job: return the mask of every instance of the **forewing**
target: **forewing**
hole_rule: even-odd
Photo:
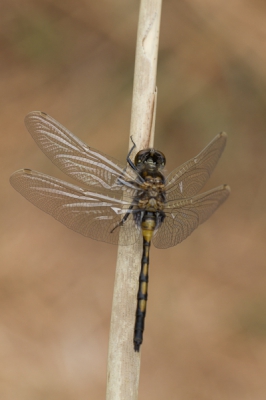
[[[166,248],[174,246],[186,239],[198,226],[209,218],[215,211],[227,198],[230,193],[230,189],[228,185],[223,185],[189,199],[183,199],[179,201],[171,201],[166,204],[164,210],[165,214],[165,218],[162,224],[154,234],[152,241],[156,248]]]
[[[198,155],[171,172],[166,179],[166,194],[167,200],[174,200],[176,199],[192,197],[200,191],[212,173],[225,147],[227,137],[226,133],[222,132],[215,137]]]
[[[79,187],[54,178],[31,170],[18,170],[11,176],[10,181],[13,187],[28,200],[42,210],[49,214],[69,228],[83,235],[93,239],[107,242],[113,244],[121,243],[122,245],[126,245],[135,243],[139,237],[140,231],[133,218],[131,213],[123,227],[116,227],[126,213],[131,203],[114,197],[107,196],[93,192],[87,191]]]
[[[81,182],[96,188],[104,189],[121,190],[121,185],[118,180],[134,180],[134,172],[132,171],[130,176],[124,169],[124,166],[118,161],[86,145],[58,122],[48,115],[39,111],[35,111],[28,114],[25,119],[25,124],[29,132],[37,144],[47,157],[65,173],[71,177]]]

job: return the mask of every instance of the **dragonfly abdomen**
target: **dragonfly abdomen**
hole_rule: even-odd
[[[141,269],[139,279],[139,286],[137,298],[137,304],[135,325],[134,332],[134,350],[139,351],[143,338],[144,325],[146,312],[146,307],[148,296],[148,283],[149,275],[148,277],[149,267],[149,255],[151,243],[152,236],[156,225],[156,215],[151,212],[145,212],[144,216],[143,216],[141,225],[143,238],[143,250],[141,264]]]

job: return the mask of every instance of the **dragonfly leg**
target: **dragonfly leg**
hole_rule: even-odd
[[[134,137],[130,136],[131,140],[133,144],[133,145],[130,150],[127,156],[127,161],[130,166],[133,170],[137,170],[137,169],[134,163],[130,158],[130,156],[135,148],[136,148],[136,145],[134,141],[133,142],[133,138]]]
[[[130,160],[130,156],[132,152],[136,146],[135,142],[133,141],[132,136],[130,137],[133,144],[133,145],[130,150],[128,154],[126,159],[129,165],[132,169],[136,171],[137,170],[135,165],[131,159]],[[125,167],[122,174],[117,178],[117,182],[121,184],[122,186],[124,183],[123,178],[126,171],[127,167]],[[134,183],[133,181],[131,182],[130,180],[130,183]]]
[[[122,219],[110,232],[111,233],[113,233],[116,228],[123,226],[127,219],[131,213],[128,211],[133,209],[133,204],[131,205],[130,206],[127,213],[126,213]]]

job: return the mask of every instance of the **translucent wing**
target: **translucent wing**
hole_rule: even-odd
[[[112,232],[111,232],[119,223],[131,205],[131,202],[93,192],[87,191],[79,187],[37,172],[26,169],[17,171],[11,176],[10,181],[13,187],[28,200],[38,207],[58,220],[69,228],[83,235],[93,239],[107,242],[113,244],[121,243],[123,245],[127,245],[135,243],[138,239],[141,233],[133,218],[133,214],[130,213],[123,227],[118,227]]]
[[[162,224],[154,234],[152,241],[156,248],[166,248],[174,246],[186,239],[198,226],[209,218],[215,211],[227,198],[230,193],[230,189],[228,185],[223,185],[216,188],[191,198],[174,201],[169,201],[165,206],[164,212],[166,216]]]
[[[39,111],[35,111],[28,114],[25,119],[25,124],[29,132],[45,155],[49,157],[53,163],[59,167],[62,171],[71,177],[87,185],[94,186],[96,190],[103,189],[121,190],[121,185],[118,180],[122,178],[131,181],[136,179],[136,175],[134,171],[130,171],[131,175],[124,170],[124,166],[118,161],[110,157],[105,155],[99,151],[89,147],[54,119],[45,113]]]
[[[176,200],[176,199],[192,197],[200,191],[209,178],[215,167],[224,149],[226,143],[227,135],[223,132],[216,136],[199,154],[171,172],[166,179],[166,194],[167,200]]]

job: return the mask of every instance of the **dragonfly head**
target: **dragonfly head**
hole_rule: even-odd
[[[149,166],[151,168],[155,168],[160,169],[164,168],[166,161],[166,159],[163,153],[154,149],[146,149],[138,152],[135,157],[135,162],[134,162],[137,168],[141,168],[145,166]]]

